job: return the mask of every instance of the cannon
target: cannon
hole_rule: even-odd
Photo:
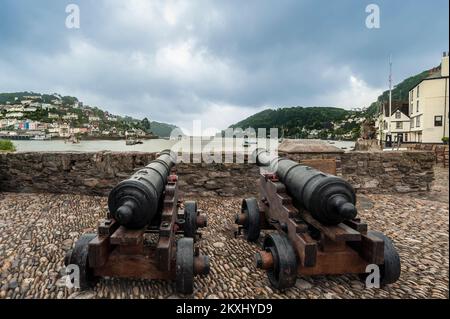
[[[277,290],[291,287],[295,284],[297,275],[325,275],[358,274],[362,280],[366,280],[368,265],[377,265],[379,272],[379,282],[381,286],[393,283],[400,278],[400,259],[391,239],[379,232],[369,231],[367,226],[357,215],[355,190],[349,183],[341,178],[306,165],[295,162],[289,159],[276,156],[263,149],[256,149],[253,154],[256,164],[261,167],[259,183],[259,198],[247,198],[242,201],[241,210],[236,216],[235,222],[239,226],[234,235],[242,235],[247,241],[255,242],[259,239],[261,230],[273,230],[277,232],[269,232],[262,242],[263,249],[255,254],[256,267],[266,270],[270,282]]]
[[[188,294],[193,292],[193,277],[197,275],[207,275],[209,271],[209,257],[201,254],[194,243],[202,236],[198,229],[207,226],[207,217],[198,209],[195,201],[179,202],[178,179],[175,169],[176,155],[169,150],[161,151],[158,157],[144,168],[139,170],[129,178],[117,184],[109,193],[107,218],[100,221],[97,228],[97,233],[84,234],[66,254],[65,266],[74,265],[78,268],[78,280],[80,289],[86,289],[94,285],[98,278],[105,277],[175,280],[177,292]]]

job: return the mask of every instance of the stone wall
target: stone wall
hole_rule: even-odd
[[[0,154],[0,190],[18,192],[41,192],[64,193],[74,193],[100,195],[106,195],[113,186],[130,175],[135,170],[146,165],[150,161],[156,157],[154,153],[113,153],[109,152],[87,153],[49,153],[31,152],[29,153],[18,153]]]
[[[430,184],[434,178],[433,166],[435,162],[435,155],[431,152],[420,151],[398,152],[393,151],[389,152],[349,152],[341,155],[342,176],[352,184],[355,189],[361,192],[383,193],[420,191],[429,190]]]
[[[194,198],[198,196],[214,196],[218,195],[224,197],[257,195],[257,184],[259,176],[259,169],[256,165],[247,163],[241,164],[236,164],[183,164],[177,165],[177,173],[179,177],[180,188],[186,197]]]
[[[112,187],[155,158],[156,153],[141,153],[137,152],[121,153],[108,152],[88,153],[59,153],[0,153],[0,191],[19,192],[35,192],[74,193],[94,195],[107,195]],[[409,152],[351,152],[339,154],[286,154],[292,159],[298,161],[310,159],[336,159],[337,173],[350,182],[360,192],[404,192],[426,190],[433,179],[434,153],[422,151],[411,151]],[[251,163],[235,164],[178,164],[177,169],[181,189],[187,197],[216,196],[245,196],[257,194],[258,167]]]

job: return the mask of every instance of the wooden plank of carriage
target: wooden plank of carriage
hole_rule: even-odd
[[[175,267],[171,267],[172,271],[161,271],[158,266],[158,262],[154,255],[150,254],[146,254],[126,255],[114,250],[109,256],[107,263],[101,267],[94,268],[95,275],[105,277],[105,276],[110,277],[135,278],[140,279],[173,279],[175,275],[174,271]]]
[[[92,240],[90,241],[88,247],[88,251],[89,265],[92,267],[98,267],[102,266],[107,262],[111,248],[110,244],[109,237],[105,236],[97,236]]]
[[[361,239],[361,234],[357,231],[346,225],[342,223],[335,226],[326,226],[317,221],[309,212],[304,210],[300,212],[301,216],[305,221],[313,226],[320,231],[327,237],[335,241],[357,241]]]
[[[143,243],[143,235],[145,231],[144,227],[143,229],[138,230],[128,229],[122,226],[121,226],[111,235],[110,239],[110,243],[113,245],[139,245]]]

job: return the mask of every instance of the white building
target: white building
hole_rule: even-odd
[[[422,143],[441,143],[444,137],[449,137],[449,58],[448,53],[444,53],[442,60],[441,66],[433,70],[428,77],[423,80],[409,92],[409,109],[411,128],[410,137],[410,141]]]
[[[68,120],[76,120],[78,119],[78,115],[73,113],[67,113],[67,114],[62,116],[63,119]]]
[[[23,109],[23,112],[36,112],[37,110],[37,108],[33,107],[27,107]]]
[[[51,119],[58,119],[59,117],[59,115],[54,113],[48,113],[48,118]]]
[[[22,106],[12,106],[14,107],[10,107],[8,110],[8,112],[22,112],[24,111],[24,107]]]
[[[408,134],[410,130],[410,119],[408,115],[409,112],[408,103],[400,101],[394,100],[391,106],[392,111],[389,116],[389,106],[388,102],[382,103],[379,115],[375,122],[376,132],[376,139],[380,142],[381,146],[386,141],[386,137],[390,134],[393,142],[408,142],[409,138]]]
[[[0,120],[0,128],[2,128],[12,126],[18,123],[18,120],[16,119],[11,118],[9,119],[4,119]]]
[[[96,122],[100,121],[100,118],[96,116],[89,116],[89,118],[88,118],[90,122]]]
[[[4,116],[7,118],[19,118],[24,116],[24,113],[20,112],[9,112]]]
[[[44,109],[48,109],[46,110],[53,109],[57,108],[57,106],[51,104],[45,103],[44,103],[40,106]]]

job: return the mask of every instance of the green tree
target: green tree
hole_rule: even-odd
[[[151,125],[149,119],[145,117],[141,122],[141,124],[140,122],[142,128],[145,132],[150,133],[151,129]]]

